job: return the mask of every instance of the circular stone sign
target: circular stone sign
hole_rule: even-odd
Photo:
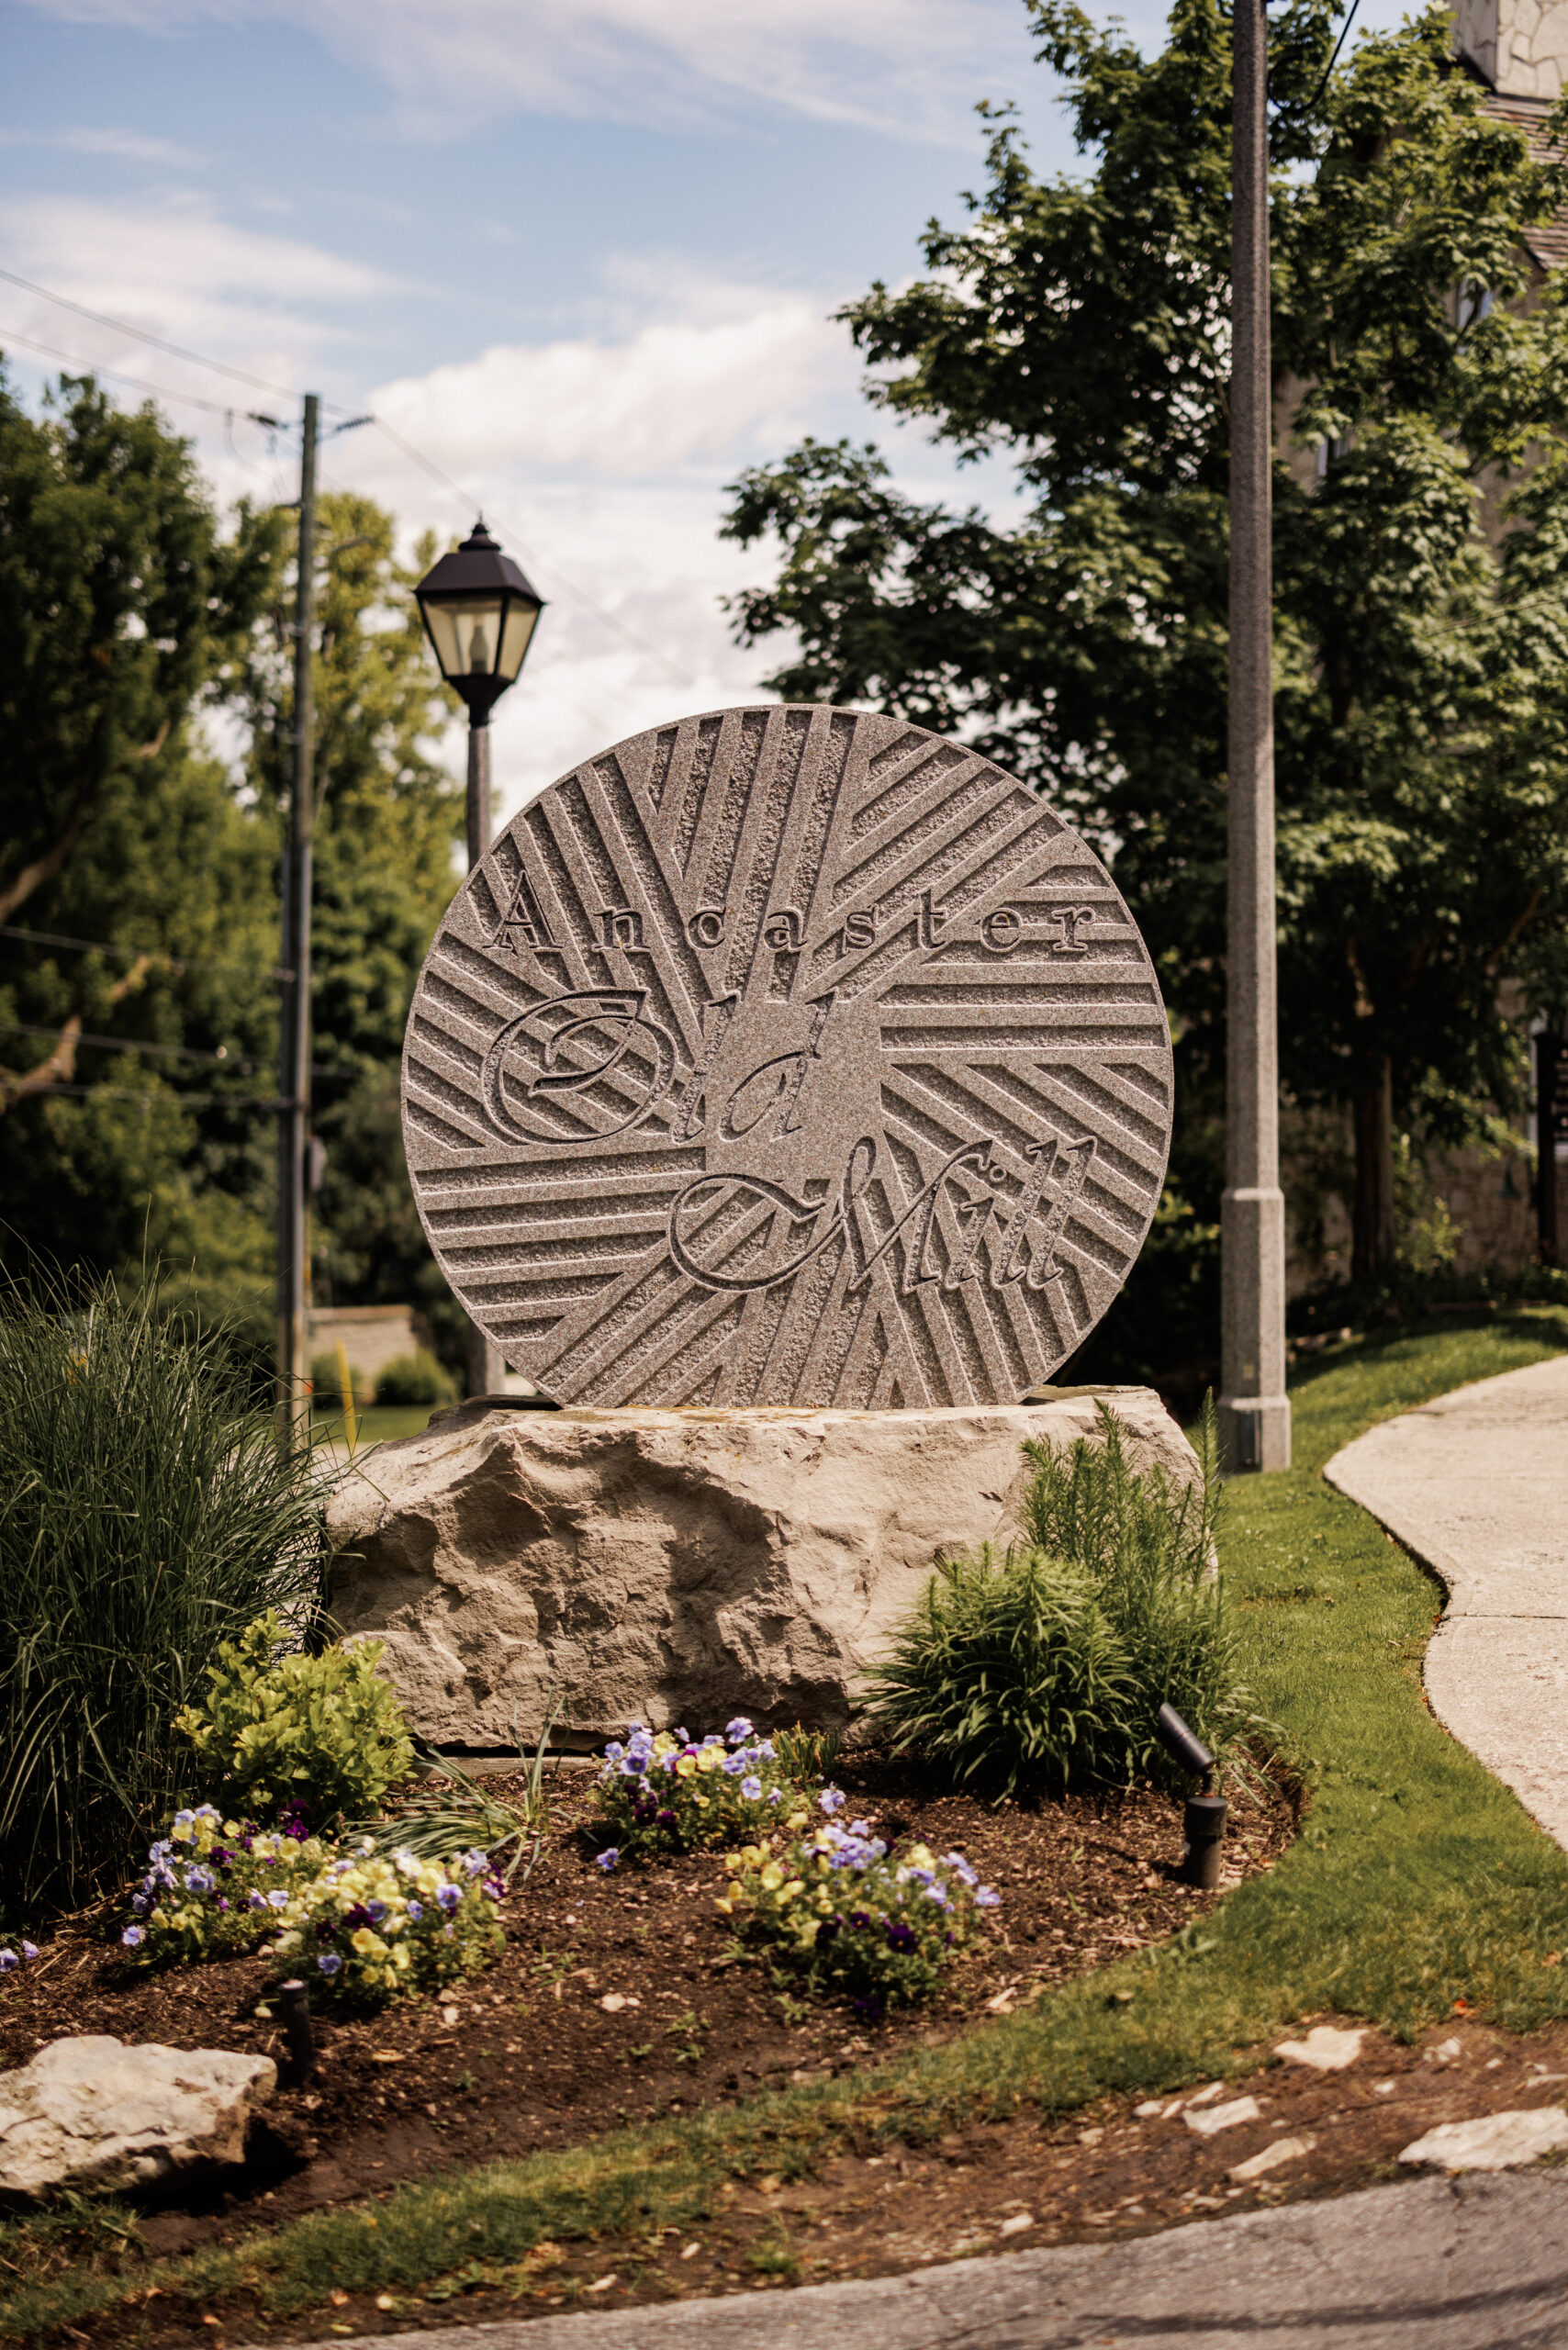
[[[507,1360],[555,1400],[609,1405],[935,1407],[1019,1400],[1078,1347],[1123,1286],[1159,1201],[1170,1132],[1172,1057],[1148,952],[1103,865],[1033,792],[969,750],[893,719],[821,706],[769,706],[696,717],[628,740],[563,778],[515,817],[449,909],[426,961],[408,1021],[402,1088],[407,1158],[419,1211],[442,1274]]]

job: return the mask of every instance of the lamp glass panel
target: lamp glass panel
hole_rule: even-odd
[[[459,601],[427,602],[424,607],[442,672],[447,677],[494,673],[502,609],[499,597]]]
[[[521,667],[538,616],[539,607],[514,598],[510,601],[502,632],[497,674],[509,682],[514,681]]]

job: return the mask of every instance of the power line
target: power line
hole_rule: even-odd
[[[16,344],[73,365],[86,368],[93,374],[108,376],[160,398],[202,409],[231,420],[235,408],[203,399],[196,396],[172,391],[163,386],[151,385],[123,371],[97,362],[80,359],[76,355],[23,334],[13,329],[0,329],[0,344]]]
[[[143,957],[161,963],[172,971],[182,972],[190,968],[252,972],[258,969],[252,962],[214,958],[169,956],[163,949],[144,949],[83,939],[70,934],[41,933],[17,925],[0,923],[0,934],[31,943],[74,951],[100,953],[131,962]],[[293,973],[280,966],[263,967],[261,975],[276,979],[292,979]]]
[[[681,686],[695,688],[696,680],[669,656],[610,613],[567,577],[551,559],[535,552],[511,523],[485,499],[484,503],[501,529],[531,563],[554,574],[555,579],[570,599],[635,648],[660,661]],[[380,416],[373,416],[370,420],[413,462],[458,499],[467,512],[476,504],[473,495],[438,466]]]
[[[14,273],[0,269],[0,278],[112,330],[123,333],[193,364],[203,365],[252,386],[292,400],[300,396],[123,321],[95,311]],[[601,606],[548,558],[536,554],[505,517],[496,513],[497,521],[529,560],[548,570],[569,599],[635,649],[660,662],[683,687],[695,688],[696,679],[670,656]],[[382,417],[371,416],[353,420],[373,422],[407,457],[459,500],[466,512],[475,505],[474,497]],[[255,417],[252,420],[281,430],[277,420]],[[340,404],[323,401],[323,405],[342,415]]]
[[[154,1094],[131,1089],[50,1080],[47,1085],[30,1087],[11,1104],[14,1109],[21,1101],[50,1094],[84,1098],[137,1101],[147,1106],[154,1102],[173,1102],[181,1107],[218,1105],[252,1109],[272,1114],[284,1105],[275,1097],[186,1092]]]
[[[149,1042],[115,1039],[80,1032],[69,1040],[74,1046],[129,1053],[147,1053],[167,1058],[205,1062],[228,1062],[231,1058],[227,1047],[210,1050]],[[62,1028],[0,1021],[0,1032],[44,1039],[58,1044],[66,1040]],[[243,1074],[250,1074],[254,1063],[266,1059],[265,1056],[252,1055],[234,1059],[234,1066]]]
[[[97,312],[17,274],[0,268],[0,278],[92,321],[193,364],[202,365],[255,388],[293,401],[299,394],[172,342],[130,323]]]

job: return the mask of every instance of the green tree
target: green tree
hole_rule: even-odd
[[[1473,1133],[1517,1086],[1520,1039],[1498,1006],[1501,979],[1535,970],[1568,905],[1562,730],[1563,607],[1554,567],[1568,479],[1556,454],[1568,364],[1562,290],[1531,262],[1529,238],[1562,207],[1568,184],[1451,64],[1446,9],[1367,40],[1329,72],[1337,8],[1298,0],[1271,23],[1275,395],[1283,430],[1275,481],[1282,1062],[1295,1099],[1350,1107],[1356,1142],[1355,1270],[1381,1272],[1393,1258],[1393,1121],[1449,1141]],[[992,118],[986,184],[962,229],[927,228],[924,278],[897,294],[879,285],[842,314],[874,368],[870,397],[971,460],[1007,454],[1031,503],[1015,525],[905,498],[876,449],[808,442],[735,484],[726,534],[782,548],[776,580],[736,599],[743,642],[792,629],[800,650],[769,681],[787,695],[865,700],[970,736],[1063,803],[1105,851],[1149,936],[1174,1014],[1185,1106],[1170,1230],[1212,1213],[1223,1064],[1229,35],[1218,0],[1177,0],[1164,49],[1145,59],[1115,22],[1101,30],[1070,0],[1027,0],[1044,62],[1063,79],[1085,177],[1036,180],[1014,122]]]
[[[150,409],[120,412],[89,382],[64,378],[39,418],[28,415],[0,375],[0,920],[10,927],[0,938],[0,1255],[15,1265],[28,1250],[100,1271],[161,1253],[172,1264],[202,1255],[220,1278],[260,1280],[266,1273],[267,1231],[253,1204],[271,1139],[264,1102],[274,1089],[271,848],[236,803],[222,767],[201,742],[201,712],[225,692],[276,565],[276,526],[244,511],[225,537],[186,445]],[[14,934],[20,929],[102,942],[88,955]],[[110,1053],[80,1041],[104,1033],[140,1050]]]

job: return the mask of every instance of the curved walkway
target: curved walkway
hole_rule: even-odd
[[[1336,1453],[1323,1472],[1328,1482],[1368,1511],[1442,1580],[1450,1597],[1426,1661],[1426,1690],[1437,1718],[1516,1794],[1544,1829],[1568,1847],[1568,1355],[1464,1387],[1372,1428]]]

